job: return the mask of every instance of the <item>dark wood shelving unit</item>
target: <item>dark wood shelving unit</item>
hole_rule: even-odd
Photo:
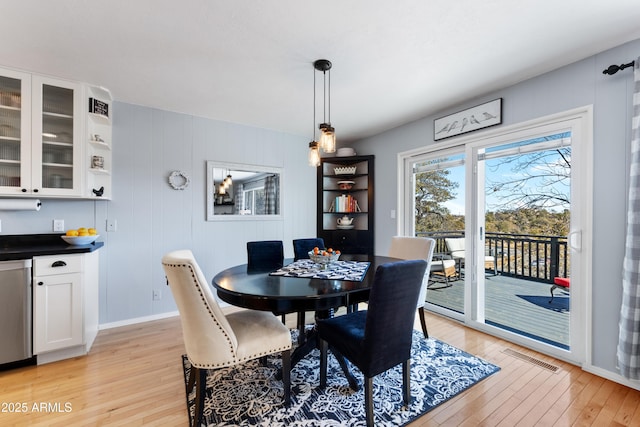
[[[318,168],[317,183],[317,236],[323,238],[326,246],[338,250],[346,254],[374,254],[374,156],[353,156],[351,157],[327,157],[321,159],[321,164]],[[345,216],[353,219],[353,228],[348,229],[338,225],[337,220]],[[355,181],[354,187],[349,190],[339,189],[338,181]],[[335,209],[338,204],[336,198],[344,197],[349,208],[342,210]],[[347,168],[356,166],[355,173],[336,173],[335,168]],[[354,211],[356,202],[360,211]],[[349,202],[352,198],[355,202]]]

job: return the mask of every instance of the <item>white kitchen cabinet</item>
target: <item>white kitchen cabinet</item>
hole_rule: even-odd
[[[8,196],[111,199],[111,96],[106,89],[14,70],[0,69],[0,196]]]
[[[0,195],[50,197],[77,197],[81,195],[82,183],[82,144],[80,136],[83,125],[82,106],[83,92],[81,84],[10,70],[0,69]]]
[[[98,324],[98,252],[92,252],[83,254],[39,256],[33,258],[34,277],[33,282],[33,343],[34,351],[40,364],[85,354],[89,351],[97,334]]]

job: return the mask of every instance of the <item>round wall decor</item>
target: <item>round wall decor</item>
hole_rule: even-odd
[[[190,178],[185,172],[181,171],[173,171],[169,176],[168,182],[174,190],[184,190],[188,186],[190,182]]]

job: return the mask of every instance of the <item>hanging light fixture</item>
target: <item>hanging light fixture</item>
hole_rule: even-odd
[[[226,177],[223,182],[224,184],[225,190],[227,190],[232,184],[232,177],[230,173],[230,171],[228,171],[228,175]]]
[[[332,65],[331,61],[324,59],[319,59],[314,62],[314,69],[323,72],[323,123],[319,124],[319,128],[321,133],[319,145],[322,150],[327,153],[332,153],[336,151],[336,145],[335,128],[331,126],[330,119],[330,72]],[[315,71],[314,73],[314,99],[315,97]],[[327,70],[329,72],[328,85],[327,84]]]
[[[319,150],[319,145],[315,138],[316,120],[315,122],[316,110],[316,88],[315,90],[316,85],[315,70],[314,71],[313,99],[313,118],[312,129],[313,129],[312,136],[312,140],[309,144],[308,162],[310,166],[314,167],[318,167],[321,163]]]

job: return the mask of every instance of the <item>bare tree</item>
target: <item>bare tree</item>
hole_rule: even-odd
[[[569,146],[561,148],[499,158],[496,162],[487,163],[487,167],[493,174],[487,173],[487,196],[492,193],[491,202],[487,202],[487,208],[494,210],[521,208],[532,208],[558,210],[570,209],[570,190],[571,150]],[[510,173],[498,175],[497,171],[509,168]]]

